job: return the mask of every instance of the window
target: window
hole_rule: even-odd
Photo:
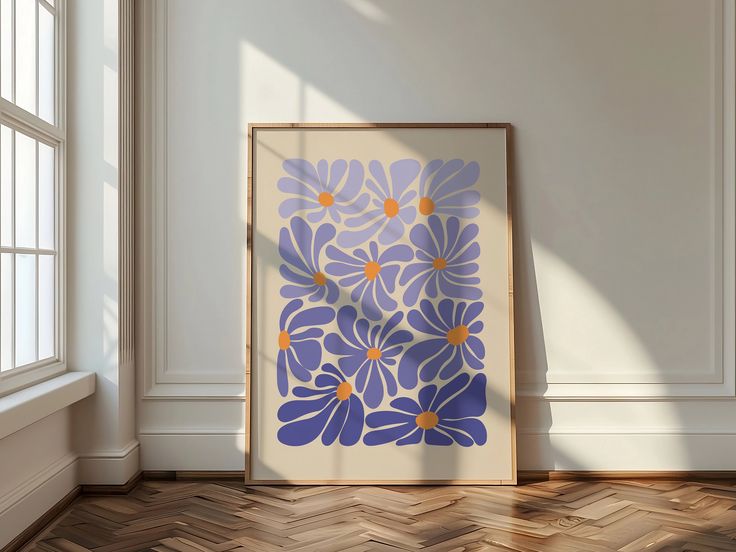
[[[63,371],[62,313],[63,309],[63,239],[62,230],[64,129],[62,104],[63,48],[63,0],[0,0],[0,395]]]

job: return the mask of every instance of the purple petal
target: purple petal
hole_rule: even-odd
[[[280,290],[280,295],[285,298],[290,298],[303,297],[311,292],[311,287],[298,286],[292,285],[283,285]]]
[[[291,198],[283,201],[279,207],[279,215],[285,219],[289,218],[297,212],[317,208],[322,208],[321,204],[302,198]]]
[[[407,319],[411,327],[420,332],[432,335],[442,336],[446,336],[446,330],[438,329],[427,321],[418,310],[412,310],[407,317]]]
[[[431,260],[440,256],[436,242],[426,225],[420,224],[413,227],[410,233],[410,240],[415,246],[428,254]],[[435,216],[433,214],[430,219]]]
[[[427,164],[422,171],[420,178],[420,183],[419,187],[421,196],[426,196],[426,182],[429,177],[438,170],[441,165],[442,167],[443,161],[440,159],[434,159]]]
[[[314,270],[304,261],[295,248],[288,230],[285,228],[281,228],[279,236],[279,253],[283,260],[305,273],[309,274],[313,274]]]
[[[286,368],[286,355],[283,350],[279,350],[277,357],[277,385],[279,392],[282,396],[286,396],[288,392],[288,378]]]
[[[428,385],[421,389],[418,395],[419,403],[423,412],[430,410],[430,405],[437,391],[437,387],[434,385]]]
[[[319,192],[321,189],[321,185],[318,174],[313,165],[309,161],[302,159],[295,158],[285,160],[282,165],[283,169],[289,174],[295,178],[311,186],[315,191]]]
[[[289,423],[281,427],[278,432],[277,437],[279,441],[285,444],[293,446],[299,446],[304,445],[314,440],[322,431],[338,401],[336,398],[330,405],[313,417]]]
[[[461,323],[467,326],[472,321],[482,312],[483,308],[483,302],[474,302],[469,305],[462,318],[462,322]]]
[[[351,160],[350,162],[348,175],[343,186],[339,189],[335,195],[336,200],[340,202],[344,202],[352,200],[361,190],[364,178],[364,171],[363,166],[358,160]]]
[[[440,378],[444,380],[448,379],[458,373],[458,371],[462,368],[463,364],[463,360],[462,356],[463,346],[452,347],[454,350],[454,355],[450,360],[444,367],[440,373]]]
[[[289,323],[288,330],[290,333],[299,328],[308,326],[323,325],[333,321],[335,317],[335,311],[330,307],[313,307],[300,312],[295,315]]]
[[[277,188],[281,191],[285,193],[303,196],[316,200],[318,197],[317,193],[311,189],[302,182],[290,177],[281,177],[277,183]]]
[[[327,424],[322,434],[322,445],[329,446],[336,440],[346,421],[349,409],[349,401],[339,401],[339,403],[332,416],[332,417]]]
[[[416,416],[422,412],[420,405],[412,399],[407,397],[399,397],[391,401],[390,406],[395,409],[410,413]]]
[[[437,187],[436,192],[431,195],[439,199],[456,192],[467,188],[475,184],[478,179],[480,170],[477,162],[473,161],[464,166],[461,170]]]
[[[399,239],[403,235],[404,225],[399,217],[392,217],[380,233],[378,239],[381,244],[386,245],[393,243]]]
[[[430,429],[425,432],[425,443],[430,445],[443,446],[447,446],[452,445],[453,442],[451,438],[435,429]]]
[[[365,436],[363,441],[365,445],[370,446],[379,445],[395,441],[415,430],[417,426],[413,420],[411,421],[400,425],[372,431],[368,432]],[[381,414],[379,413],[371,413],[366,417],[366,421],[375,414]]]
[[[364,410],[362,404],[357,396],[351,395],[349,399],[349,411],[348,416],[340,436],[340,444],[344,446],[351,446],[357,443],[360,439],[362,433],[364,421]]]
[[[343,231],[338,235],[337,242],[341,247],[354,247],[363,243],[372,237],[384,223],[386,219],[380,218],[374,223],[364,229],[353,231]]]
[[[421,442],[424,431],[420,428],[418,426],[413,432],[395,442],[397,446],[401,446],[415,444]]]
[[[470,375],[466,373],[462,373],[441,387],[436,395],[429,408],[432,412],[438,412],[448,400],[454,396],[467,386],[470,380]]]
[[[279,328],[283,331],[285,328],[287,320],[291,314],[303,306],[303,301],[298,299],[294,299],[287,304],[284,308],[282,312],[280,317]]]
[[[481,416],[486,411],[486,378],[484,374],[477,374],[466,388],[454,396],[442,406],[438,409],[437,414],[441,420],[456,419]]]
[[[425,382],[429,382],[436,378],[438,373],[446,364],[454,352],[454,347],[450,345],[445,340],[445,346],[437,355],[429,360],[422,368],[419,375],[420,379]]]
[[[303,416],[320,411],[328,405],[335,398],[334,395],[322,395],[317,398],[306,400],[298,400],[290,401],[282,405],[278,410],[277,416],[279,421],[284,422],[290,422]],[[307,389],[302,387],[301,389]]]
[[[463,418],[465,419],[453,420],[443,420],[439,426],[446,431],[451,428],[461,431],[469,436],[476,444],[481,446],[485,444],[487,440],[487,430],[481,421],[476,418]]]
[[[390,193],[386,174],[382,164],[376,160],[372,160],[369,164],[369,170],[383,194],[383,198],[389,197]],[[373,183],[369,178],[367,185]]]
[[[428,195],[433,198],[437,188],[463,167],[463,161],[460,159],[452,159],[444,164],[437,172],[432,179],[432,181],[429,187]]]
[[[402,357],[398,369],[398,379],[400,384],[407,389],[413,389],[417,384],[419,366],[427,359],[435,356],[447,343],[445,339],[430,339],[411,346]]]
[[[329,245],[326,250],[327,256],[334,261],[350,265],[354,265],[362,270],[363,262],[345,253],[339,249],[331,245]]]
[[[298,274],[286,265],[282,264],[279,268],[279,272],[284,279],[293,283],[310,286],[314,284],[314,280],[312,276],[307,276]]]
[[[414,159],[403,159],[393,162],[390,166],[390,170],[392,185],[392,197],[399,198],[413,181],[415,180],[421,168],[420,163]]]
[[[382,265],[389,262],[398,262],[396,261],[406,262],[412,260],[414,256],[412,249],[408,245],[398,244],[400,245],[395,245],[388,248],[379,256],[377,262]]]

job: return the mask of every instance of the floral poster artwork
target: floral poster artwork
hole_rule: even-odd
[[[400,451],[424,455],[432,463],[433,451],[508,449],[509,434],[493,427],[489,391],[498,375],[510,369],[496,360],[509,358],[508,349],[509,332],[489,341],[490,325],[503,318],[488,310],[497,309],[499,301],[489,295],[487,279],[507,268],[506,240],[484,240],[484,186],[506,172],[496,169],[484,180],[484,160],[476,156],[378,155],[310,155],[300,150],[301,155],[283,155],[269,163],[268,181],[257,183],[256,199],[267,189],[268,208],[261,208],[263,242],[269,245],[259,266],[269,274],[261,286],[269,290],[256,322],[270,321],[259,340],[258,397],[259,442],[284,454],[307,454],[304,459],[360,451],[364,458],[402,458]],[[490,274],[483,264],[494,255],[505,264]],[[508,472],[497,479],[510,482],[516,475]],[[463,479],[452,474],[440,479]],[[503,288],[498,296],[509,298]]]
[[[434,159],[424,165],[414,159],[399,159],[386,165],[373,159],[365,169],[358,160],[286,159],[276,187],[284,196],[278,211],[285,223],[279,234],[281,297],[290,301],[282,309],[277,355],[278,391],[287,399],[277,413],[282,425],[276,437],[285,445],[300,446],[318,439],[325,445],[354,446],[360,439],[368,446],[387,445],[473,446],[485,444],[488,432],[479,418],[485,411],[484,345],[476,335],[483,328],[479,268],[478,226],[470,221],[477,215],[479,167],[476,161]],[[350,305],[333,308],[341,292],[349,296]],[[322,327],[336,318],[339,331],[326,334]],[[339,222],[344,215],[347,229],[339,231],[328,220]],[[325,351],[337,359],[336,365],[322,362]],[[406,397],[422,381],[417,401]],[[479,372],[473,376],[458,374],[463,366]],[[406,234],[413,245],[394,244]],[[430,299],[442,299],[435,305]]]

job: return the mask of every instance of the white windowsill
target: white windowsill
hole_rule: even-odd
[[[95,389],[95,374],[91,372],[67,372],[59,376],[10,394],[0,398],[0,439],[1,439],[94,393]]]

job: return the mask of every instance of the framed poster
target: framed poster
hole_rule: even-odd
[[[248,483],[515,484],[515,456],[511,222],[508,192],[510,124],[254,124],[249,126],[248,227],[246,478]]]

